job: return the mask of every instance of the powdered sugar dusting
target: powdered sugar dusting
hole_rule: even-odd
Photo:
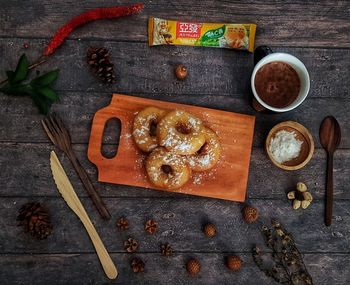
[[[146,116],[141,116],[142,112],[135,112],[134,124],[128,124],[127,128],[131,131],[121,137],[125,140],[128,147],[132,146],[137,153],[134,168],[136,174],[135,176],[138,181],[145,181],[149,180],[156,186],[160,188],[174,189],[178,192],[198,191],[203,188],[198,185],[204,185],[207,181],[215,179],[221,154],[221,145],[215,132],[208,130],[214,135],[206,137],[206,132],[207,128],[204,127],[202,120],[182,110],[176,110],[169,113],[173,113],[174,120],[170,122],[159,118],[153,114],[149,114]],[[161,140],[151,141],[155,136],[150,136],[151,126],[156,120],[158,124],[157,129],[157,135],[159,136],[161,125],[166,132],[166,136]],[[200,154],[192,155],[183,154],[183,152],[193,153],[193,142],[192,138],[196,135],[202,137],[202,141],[195,140],[197,145],[207,145],[200,150]],[[138,146],[147,144],[153,151],[148,155],[139,151],[135,146],[135,142]],[[205,112],[200,114],[204,121],[215,125],[216,123],[211,121],[211,114]],[[162,165],[170,166],[172,171],[168,172],[163,171]],[[184,125],[184,132],[173,122],[178,122]],[[158,164],[149,164],[150,159],[158,160]],[[187,127],[190,131],[188,136],[186,134]],[[189,180],[185,187],[181,187]],[[193,168],[192,176],[190,168]],[[196,170],[197,166],[201,170]],[[165,148],[158,146],[163,145]],[[188,117],[184,116],[185,113]],[[173,150],[173,152],[167,150]]]
[[[170,113],[160,121],[159,126],[160,142],[159,140],[160,145],[179,153],[184,154],[193,153],[195,145],[196,140],[200,143],[203,138],[203,125],[201,120],[195,117],[184,111],[178,110]],[[188,134],[180,133],[177,129],[178,124],[183,125],[190,130]]]
[[[163,187],[171,189],[175,189],[181,186],[188,181],[190,172],[184,158],[171,152],[169,152],[162,148],[157,148],[148,156],[146,163],[146,168],[148,175],[150,179],[156,186]],[[169,173],[165,173],[161,168],[165,165],[171,168],[171,170]]]
[[[204,146],[201,148],[203,149],[201,153],[189,156],[188,157],[188,161],[192,169],[196,171],[203,171],[211,168],[216,164],[219,159],[221,155],[221,147],[218,139],[216,135],[213,131],[209,129],[205,129],[205,136],[206,140]]]
[[[140,149],[146,152],[150,152],[156,147],[158,146],[158,140],[156,136],[151,135],[151,124],[157,124],[160,119],[163,115],[164,111],[153,107],[148,107],[138,113],[137,114],[134,120],[133,129],[132,135],[133,135],[135,142]]]

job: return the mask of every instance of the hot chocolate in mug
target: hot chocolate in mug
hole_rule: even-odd
[[[259,110],[267,109],[276,112],[285,112],[293,110],[303,102],[307,96],[310,88],[310,80],[308,72],[304,64],[299,59],[292,55],[285,53],[274,53],[267,47],[260,47],[256,49],[255,59],[256,64],[251,77],[251,86],[253,94],[259,106]]]

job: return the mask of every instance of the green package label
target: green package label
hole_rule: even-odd
[[[219,28],[207,31],[201,38],[200,40],[200,44],[204,46],[219,46],[219,38],[223,37],[223,36],[225,32],[225,25]]]

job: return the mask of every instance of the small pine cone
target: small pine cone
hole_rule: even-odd
[[[237,256],[228,256],[226,259],[226,264],[227,268],[233,271],[236,271],[240,269],[242,264],[242,260]]]
[[[22,206],[19,211],[19,216],[18,214],[17,221],[21,222],[18,224],[24,226],[25,232],[29,232],[33,237],[40,239],[44,239],[48,237],[52,232],[53,228],[48,210],[39,203],[31,202],[33,203],[27,203]]]
[[[129,224],[127,219],[124,217],[122,217],[118,219],[116,223],[116,226],[121,230],[127,230],[129,228]]]
[[[127,252],[131,253],[136,251],[138,249],[139,245],[138,241],[130,237],[130,238],[127,239],[124,243],[124,248]]]
[[[134,257],[136,258],[132,258],[130,262],[130,266],[131,268],[134,273],[144,272],[145,268],[145,264],[141,259]]]
[[[167,243],[162,245],[161,246],[161,254],[164,256],[170,256],[172,255],[172,251],[173,251],[171,246]]]
[[[204,234],[208,237],[214,237],[216,234],[216,228],[214,224],[209,223],[205,225],[203,229]]]
[[[186,264],[186,269],[191,275],[195,275],[199,273],[200,271],[200,262],[196,259],[190,259]]]
[[[103,82],[108,83],[113,83],[115,80],[114,66],[112,62],[111,61],[109,52],[106,48],[100,47],[90,47],[87,52],[87,62],[91,69],[99,79],[100,78]]]
[[[258,213],[257,209],[251,206],[247,205],[246,205],[243,210],[243,217],[244,221],[248,223],[252,223],[255,222],[258,218]]]
[[[154,234],[157,230],[157,223],[153,220],[148,220],[145,224],[144,228],[146,229],[144,230],[150,234]]]

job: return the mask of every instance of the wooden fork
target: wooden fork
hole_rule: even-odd
[[[58,116],[53,114],[54,115],[49,115],[41,121],[43,127],[48,136],[55,146],[65,153],[68,157],[76,171],[85,188],[100,214],[103,218],[108,220],[111,216],[103,201],[100,196],[95,189],[88,175],[85,170],[81,165],[78,160],[72,148],[70,135],[67,129],[64,125],[62,121]]]

